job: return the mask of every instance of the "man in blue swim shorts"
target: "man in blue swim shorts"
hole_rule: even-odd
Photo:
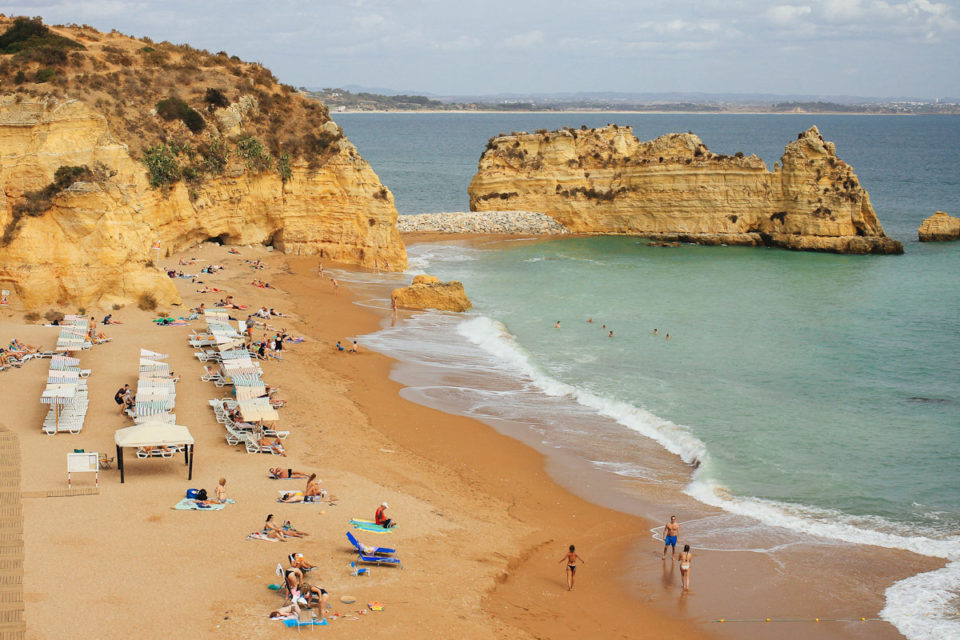
[[[663,534],[664,538],[664,543],[663,558],[665,559],[668,546],[671,549],[671,558],[675,558],[675,550],[677,542],[679,530],[679,524],[677,523],[676,516],[672,515],[669,522],[665,525]]]

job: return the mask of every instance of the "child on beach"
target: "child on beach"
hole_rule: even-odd
[[[221,504],[225,503],[226,499],[226,491],[225,486],[226,482],[226,478],[221,477],[217,486],[215,490],[215,502]]]
[[[576,562],[578,561],[585,564],[585,560],[576,553],[575,546],[571,544],[569,547],[569,551],[560,559],[560,562],[566,561],[567,562],[565,573],[568,590],[573,590],[575,580]]]

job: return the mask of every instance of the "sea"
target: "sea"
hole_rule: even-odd
[[[463,282],[475,309],[465,314],[421,312],[363,338],[364,344],[399,360],[396,376],[410,399],[457,413],[513,424],[517,436],[581,461],[595,472],[665,487],[728,514],[739,524],[691,523],[684,528],[700,548],[774,548],[786,538],[877,545],[947,560],[944,568],[913,576],[889,586],[882,616],[912,640],[960,638],[960,406],[960,243],[918,243],[917,226],[937,209],[960,216],[960,116],[915,116],[566,113],[508,114],[425,113],[421,114],[336,114],[335,119],[394,195],[399,214],[468,210],[467,187],[489,137],[516,131],[615,124],[631,126],[641,141],[672,132],[694,131],[714,153],[757,153],[771,169],[791,139],[814,124],[860,178],[888,235],[904,243],[903,256],[850,256],[743,247],[651,247],[642,238],[578,237],[491,243],[435,242],[409,246],[409,273],[387,284],[424,272]],[[676,459],[673,468],[652,461],[651,446]],[[365,303],[384,307],[387,299],[374,295]]]

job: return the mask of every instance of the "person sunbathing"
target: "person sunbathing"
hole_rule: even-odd
[[[27,344],[21,342],[17,339],[14,339],[10,344],[9,350],[13,352],[17,352],[27,354],[37,353],[40,349],[36,346]]]
[[[300,570],[304,573],[311,571],[316,567],[314,565],[305,560],[302,553],[294,553],[288,555],[288,560],[291,566]],[[285,521],[284,528],[291,524],[289,521]]]
[[[282,526],[282,530],[284,534],[289,537],[303,538],[309,535],[309,533],[298,531],[287,519]],[[303,569],[303,567],[296,565],[292,565],[298,568]],[[312,565],[309,567],[312,568]],[[302,553],[301,556],[302,559]]]
[[[318,498],[323,496],[324,492],[319,485],[316,473],[310,475],[307,481],[304,493],[305,498],[314,497],[314,496]]]
[[[287,503],[299,503],[305,501],[302,492],[296,491],[290,491],[281,493],[276,502]]]
[[[273,514],[268,514],[262,532],[265,535],[270,538],[282,541],[286,541],[286,537],[283,532],[281,526],[279,525],[273,520],[274,516]]]
[[[288,468],[287,469],[279,468],[270,468],[268,471],[271,479],[291,479],[308,478],[309,474]]]
[[[261,432],[260,432],[258,441],[257,442],[258,446],[262,448],[266,448],[285,457],[287,455],[280,439],[276,437],[272,440]]]
[[[240,255],[240,252],[234,248],[230,248],[228,251],[228,253],[236,255]]]
[[[301,612],[299,607],[295,601],[289,604],[271,612],[268,617],[272,620],[298,620]]]

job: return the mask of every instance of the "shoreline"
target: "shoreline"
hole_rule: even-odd
[[[644,111],[618,110],[530,110],[515,111],[507,110],[478,110],[474,111],[468,110],[378,110],[372,111],[362,110],[348,111],[331,111],[332,118],[339,114],[474,114],[491,114],[520,115],[524,114],[541,115],[545,114],[622,115],[743,115],[757,116],[772,115],[805,116],[833,115],[844,116],[887,116],[902,117],[927,116],[956,116],[960,113],[867,113],[825,111],[821,112],[782,112],[760,111]]]
[[[691,598],[679,597],[677,574],[660,567],[660,545],[649,538],[661,523],[624,512],[624,507],[597,501],[591,492],[638,491],[644,501],[664,504],[638,481],[571,475],[549,454],[484,422],[418,405],[403,398],[404,385],[394,379],[397,361],[365,349],[358,355],[335,353],[332,344],[379,330],[388,314],[356,304],[361,290],[348,285],[339,294],[316,274],[316,260],[241,248],[241,257],[227,256],[225,248],[208,246],[184,253],[232,265],[224,275],[203,276],[209,286],[223,286],[254,309],[262,303],[296,315],[284,324],[308,339],[285,353],[284,363],[263,362],[265,380],[281,385],[289,406],[282,411],[282,428],[291,428],[290,458],[251,456],[228,447],[205,401],[224,392],[198,380],[201,367],[184,341],[188,328],[144,328],[148,314],[128,307],[115,313],[128,324],[105,328],[116,340],[82,354],[82,366],[94,368],[87,425],[80,436],[44,436],[28,425],[39,424],[44,408],[37,402],[14,402],[13,397],[38,398],[46,375],[45,360],[0,374],[20,385],[2,385],[0,397],[15,408],[5,422],[21,439],[24,491],[53,488],[63,481],[62,453],[77,447],[111,452],[112,430],[130,424],[117,416],[110,396],[117,385],[135,376],[136,347],[165,351],[183,380],[178,386],[177,420],[193,429],[200,453],[192,486],[181,466],[160,461],[134,461],[122,486],[115,472],[101,472],[99,496],[24,501],[26,618],[31,637],[102,637],[102,628],[44,615],[53,599],[70,607],[112,612],[117,630],[140,628],[142,608],[159,594],[182,613],[176,619],[155,624],[156,634],[189,632],[200,637],[262,636],[277,627],[263,617],[275,601],[262,587],[290,546],[242,540],[270,510],[314,534],[299,547],[320,567],[322,583],[336,598],[346,593],[387,602],[389,614],[362,620],[364,636],[383,637],[414,628],[426,636],[552,638],[633,636],[639,628],[652,635],[698,638],[807,638],[811,629],[761,626],[710,625],[709,619],[754,611],[778,600],[767,592],[787,580],[791,610],[764,609],[786,617],[802,609],[828,618],[831,593],[811,594],[808,582],[779,574],[775,561],[748,553],[700,553]],[[373,506],[386,497],[402,527],[387,540],[366,541],[399,547],[406,567],[402,572],[379,569],[365,582],[344,575],[350,556],[342,543],[346,517],[370,517]],[[305,505],[275,505],[276,485],[264,479],[265,467],[276,464],[317,470],[340,502],[315,514]],[[229,478],[228,491],[239,503],[213,515],[168,511],[186,486],[211,487],[220,473]],[[116,564],[151,567],[148,578],[125,572],[109,585],[62,584],[62,570],[90,572]],[[823,625],[816,635],[825,638],[895,638],[901,636],[887,623]],[[557,560],[571,541],[587,560],[574,591],[567,595]],[[22,323],[16,312],[0,314],[0,330],[29,342],[54,337],[54,330]],[[872,556],[849,561],[850,579],[877,582]],[[760,600],[746,602],[727,586],[731,578],[752,583]],[[249,275],[241,259],[259,256],[272,267],[265,273]],[[187,308],[200,299],[188,281],[177,281]],[[248,280],[266,275],[278,289],[250,289]],[[356,634],[355,622],[337,621],[326,631]],[[532,241],[538,238],[483,235],[475,241]],[[915,562],[904,553],[893,559],[902,569]],[[188,566],[192,589],[181,587]],[[821,560],[808,552],[796,562]],[[362,277],[366,271],[335,265]],[[571,493],[570,483],[588,488]]]

